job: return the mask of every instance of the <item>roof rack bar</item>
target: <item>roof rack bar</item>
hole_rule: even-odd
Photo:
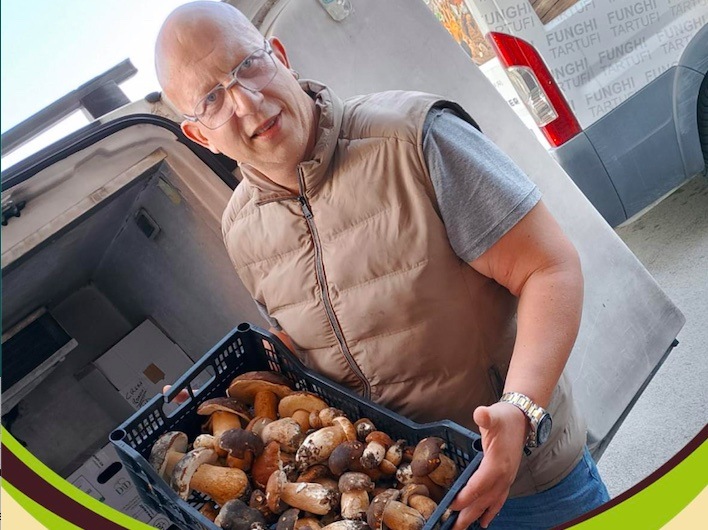
[[[28,142],[72,113],[83,108],[93,117],[97,118],[98,110],[91,103],[97,99],[112,103],[112,107],[99,107],[102,115],[129,102],[127,97],[117,85],[137,74],[137,70],[129,58],[125,60],[72,91],[4,133],[0,136],[1,153],[3,157]],[[109,91],[110,97],[101,94]],[[98,91],[93,98],[90,96]]]

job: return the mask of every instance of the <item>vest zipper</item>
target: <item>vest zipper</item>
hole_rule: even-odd
[[[299,174],[301,195],[297,197],[311,233],[315,249],[315,261],[317,278],[321,292],[322,298],[329,320],[344,356],[351,369],[363,384],[364,390],[364,398],[371,399],[371,388],[368,380],[363,373],[354,359],[347,345],[342,331],[332,306],[326,281],[322,253],[321,245],[313,218],[313,215],[308,203],[307,199],[304,194],[304,187],[301,174]]]

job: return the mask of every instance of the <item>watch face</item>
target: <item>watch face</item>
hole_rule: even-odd
[[[550,414],[544,414],[541,419],[538,426],[537,431],[537,441],[538,445],[545,443],[548,439],[550,435],[552,426],[552,422]]]

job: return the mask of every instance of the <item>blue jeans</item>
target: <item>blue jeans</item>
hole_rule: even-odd
[[[488,527],[491,530],[525,530],[548,529],[571,520],[610,500],[609,494],[599,475],[596,466],[586,446],[582,459],[566,478],[553,487],[540,493],[528,496],[508,499],[499,513]]]

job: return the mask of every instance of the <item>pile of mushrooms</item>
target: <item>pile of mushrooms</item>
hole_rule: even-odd
[[[276,372],[249,372],[236,377],[229,386],[226,397],[207,400],[199,406],[197,413],[206,417],[202,433],[189,444],[187,434],[173,431],[163,434],[153,446],[149,460],[160,476],[186,501],[194,490],[210,498],[199,511],[221,528],[231,530],[265,530],[274,526],[275,530],[421,530],[459,474],[456,464],[443,453],[444,440],[434,437],[424,438],[413,448],[404,440],[393,440],[366,417],[353,422],[341,410],[331,407],[316,394],[294,390],[286,378]]]

